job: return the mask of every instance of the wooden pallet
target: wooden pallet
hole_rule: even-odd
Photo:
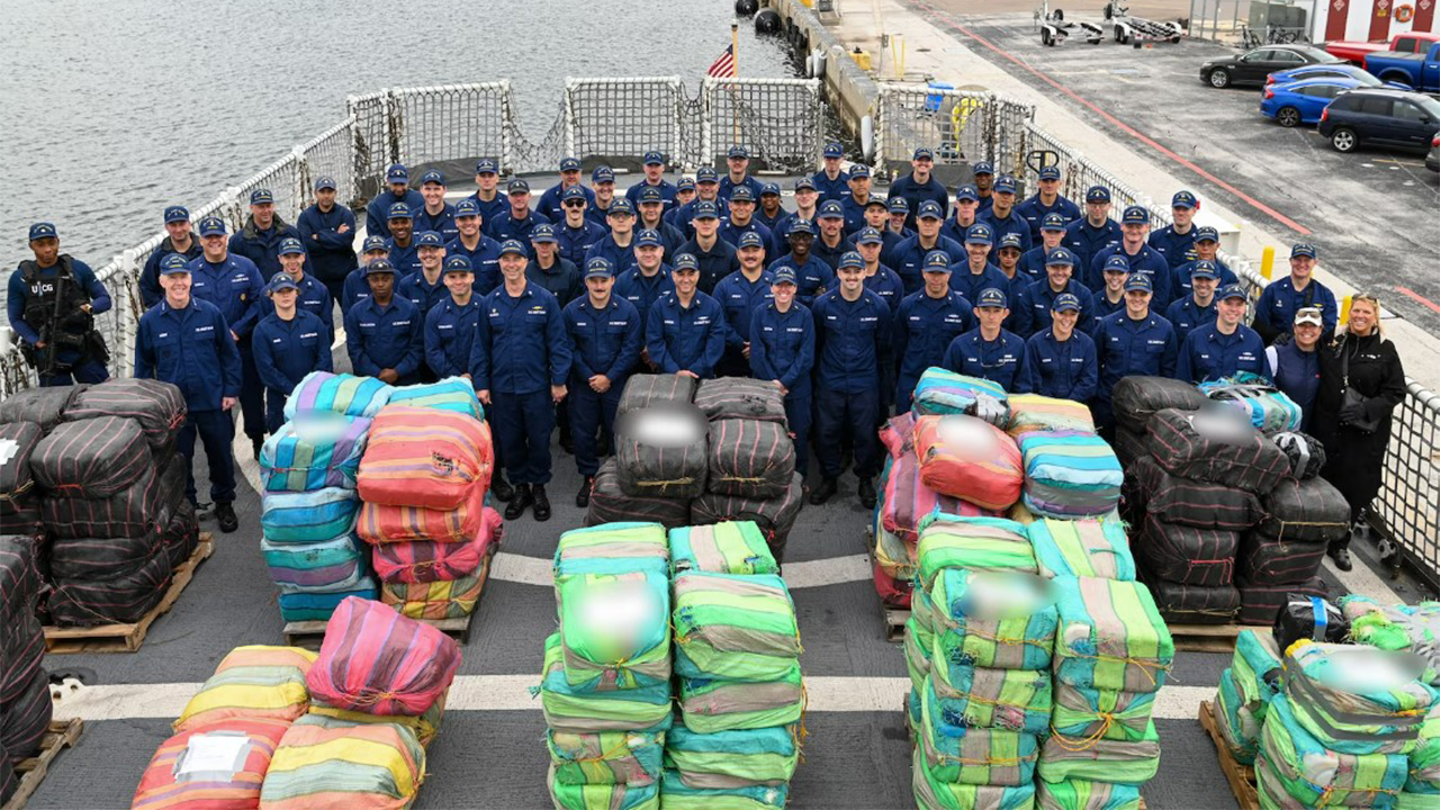
[[[1249,766],[1242,765],[1235,760],[1219,730],[1215,720],[1213,704],[1209,701],[1201,701],[1199,709],[1199,722],[1208,733],[1215,745],[1220,766],[1239,806],[1240,810],[1259,810],[1260,806],[1256,785],[1254,769]]]
[[[40,749],[37,755],[23,760],[16,765],[15,769],[18,786],[16,791],[0,810],[21,810],[46,777],[50,765],[63,749],[74,745],[82,732],[82,722],[78,717],[63,721],[52,721],[42,740]]]
[[[451,636],[463,645],[469,642],[471,626],[484,593],[494,556],[499,544],[492,542],[479,570],[480,591],[477,596],[476,607],[469,615],[460,618],[442,619],[416,619]],[[320,649],[328,622],[319,620],[289,622],[285,624],[283,630],[286,645],[314,649]]]
[[[1188,625],[1170,624],[1169,629],[1174,642],[1175,649],[1184,651],[1218,653],[1230,653],[1234,651],[1236,637],[1244,630],[1267,631],[1265,627],[1230,623],[1213,625]]]
[[[135,623],[113,624],[90,627],[74,627],[44,626],[47,653],[58,654],[85,653],[134,653],[141,647],[151,626],[156,619],[170,610],[191,581],[198,566],[214,552],[213,536],[208,532],[201,532],[196,548],[188,559],[172,572],[170,586],[160,602]]]
[[[911,610],[889,607],[882,603],[881,607],[882,617],[885,623],[885,638],[888,643],[903,643],[906,624],[911,614]]]

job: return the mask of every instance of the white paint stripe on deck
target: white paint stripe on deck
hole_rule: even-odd
[[[1373,569],[1358,555],[1352,553],[1352,559],[1355,563],[1353,571],[1347,572],[1339,570],[1328,555],[1324,559],[1324,567],[1341,582],[1350,593],[1360,594],[1374,598],[1382,605],[1405,603]]]
[[[869,581],[873,575],[867,557],[862,554],[821,560],[787,563],[783,566],[783,576],[789,588],[793,590],[857,581]],[[551,560],[501,551],[496,556],[491,576],[498,580],[514,583],[550,587],[553,583]]]
[[[178,718],[189,699],[201,689],[201,682],[134,685],[82,686],[65,692],[55,706],[55,717],[62,719],[77,716],[87,721]],[[910,683],[906,677],[808,677],[804,678],[809,712],[899,712]],[[446,705],[449,711],[539,711],[540,703],[528,690],[540,683],[539,675],[477,675],[456,677]],[[1194,720],[1200,700],[1213,700],[1215,687],[1175,686],[1162,688],[1156,702],[1154,718],[1171,720]]]

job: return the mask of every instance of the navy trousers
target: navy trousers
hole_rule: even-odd
[[[109,378],[108,370],[105,365],[94,360],[88,360],[70,371],[48,376],[38,376],[39,387],[68,386],[77,383],[95,384],[103,382]]]
[[[827,478],[837,478],[842,470],[842,446],[847,439],[853,449],[854,471],[859,478],[873,477],[880,472],[880,455],[875,427],[880,411],[880,395],[876,388],[858,392],[841,392],[821,388],[816,391],[816,418],[815,427],[818,457],[822,474]]]
[[[267,388],[265,393],[266,401],[266,428],[269,433],[274,434],[284,424],[285,420],[283,410],[288,393],[277,389]]]
[[[492,391],[493,415],[493,431],[499,441],[512,484],[547,484],[551,477],[550,438],[555,425],[555,411],[550,392],[548,388],[528,393],[509,393]]]
[[[252,440],[263,439],[266,433],[265,388],[259,377],[255,363],[250,339],[247,337],[238,342],[237,346],[240,352],[242,368],[242,384],[239,399],[243,422],[243,433]]]
[[[812,404],[810,395],[806,393],[803,397],[787,396],[784,403],[789,432],[793,433],[796,456],[796,471],[800,473],[803,481],[807,477],[808,467],[809,436],[811,425]]]
[[[230,411],[217,410],[193,411],[188,412],[185,423],[178,436],[177,445],[187,464],[187,496],[192,503],[197,502],[197,490],[193,472],[194,455],[197,432],[204,447],[210,472],[211,488],[211,498],[214,503],[229,503],[235,501],[236,483],[232,446],[234,430],[233,420]]]
[[[567,398],[571,437],[578,471],[583,476],[592,477],[597,474],[600,463],[598,448],[598,436],[609,435],[613,429],[623,384],[613,384],[605,394],[599,394],[590,388],[587,381],[572,379]]]

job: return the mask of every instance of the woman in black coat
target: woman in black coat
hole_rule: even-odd
[[[1374,296],[1356,295],[1352,302],[1348,324],[1330,345],[1322,347],[1319,357],[1321,376],[1311,427],[1314,435],[1324,443],[1327,461],[1321,474],[1344,495],[1350,507],[1352,522],[1359,521],[1379,490],[1384,458],[1392,429],[1392,411],[1406,396],[1406,380],[1395,345],[1384,338],[1379,322],[1380,305]],[[1349,534],[1330,545],[1329,554],[1342,571],[1353,568],[1348,550]],[[1360,396],[1347,403],[1347,371],[1348,388]]]

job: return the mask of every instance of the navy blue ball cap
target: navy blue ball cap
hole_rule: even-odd
[[[864,164],[854,164],[848,172],[850,179],[861,178],[869,178],[871,175],[870,167]]]
[[[387,211],[387,220],[404,219],[412,219],[412,213],[408,204],[401,202],[396,202],[391,205]]]
[[[639,231],[635,238],[634,242],[636,247],[663,247],[663,241],[657,231],[653,229],[644,229]]]
[[[1008,232],[1003,234],[998,243],[998,249],[1002,250],[1009,248],[1022,252],[1024,251],[1024,245],[1020,234],[1012,232]]]
[[[965,240],[966,244],[978,244],[991,245],[994,241],[994,234],[992,229],[987,225],[983,223],[974,223],[967,229]]]
[[[972,173],[976,175],[993,175],[994,173],[993,165],[987,161],[979,161],[973,164]]]
[[[201,219],[198,225],[198,230],[201,237],[205,237],[217,235],[225,235],[227,232],[225,221],[220,217],[211,215]],[[52,225],[50,235],[53,236],[55,232]],[[32,228],[32,239],[37,238],[33,234]]]
[[[1079,299],[1076,295],[1066,292],[1056,296],[1052,304],[1051,308],[1053,312],[1063,312],[1070,311],[1079,312],[1081,309],[1081,304]]]
[[[444,248],[444,240],[438,232],[428,230],[422,231],[415,235],[414,242],[417,248],[422,247],[429,247]]]
[[[718,219],[719,213],[719,209],[715,202],[706,200],[696,202],[692,219]]]
[[[902,196],[895,195],[888,198],[887,202],[890,213],[895,214],[909,214],[909,203],[907,199]]]
[[[527,194],[531,191],[527,181],[522,178],[515,178],[510,180],[507,186],[507,193],[511,195],[518,194]]]
[[[1129,275],[1124,285],[1124,292],[1137,292],[1153,293],[1153,284],[1148,272],[1137,272]]]
[[[328,189],[331,190],[337,190],[338,186],[334,178],[330,176],[321,176],[316,180],[313,189],[317,192]]]
[[[665,161],[663,154],[661,152],[652,150],[643,154],[643,163],[646,165],[664,165]]]
[[[160,275],[171,275],[185,273],[189,272],[187,259],[181,254],[173,253],[168,255],[160,262]]]
[[[778,184],[770,182],[762,184],[760,195],[763,196],[772,195],[777,196],[781,196],[781,190]]]
[[[448,273],[452,272],[469,273],[473,272],[473,265],[470,259],[463,255],[448,256],[444,265],[444,272]]]
[[[367,276],[382,274],[395,274],[395,269],[391,262],[386,259],[378,259],[364,266],[364,275]]]
[[[581,164],[579,160],[573,157],[566,157],[561,159],[559,166],[559,171],[564,172],[573,171],[577,172],[581,170]]]
[[[1150,220],[1150,215],[1148,210],[1142,206],[1136,205],[1130,205],[1125,208],[1122,217],[1122,224],[1149,224]]]
[[[1038,180],[1057,180],[1061,179],[1061,172],[1058,166],[1049,165],[1041,168],[1038,173]]]
[[[828,158],[839,158],[843,157],[844,151],[842,144],[835,142],[829,142],[824,148],[823,157]]]
[[[731,193],[730,198],[730,203],[744,202],[755,203],[755,196],[751,188],[746,185],[735,186]]]
[[[1182,207],[1185,208],[1193,208],[1197,207],[1198,203],[1196,196],[1191,192],[1186,190],[1182,190],[1173,194],[1172,201],[1172,208]]]
[[[387,183],[408,183],[408,170],[403,164],[395,163],[388,167],[386,173]]]
[[[554,244],[558,242],[554,226],[548,223],[538,225],[531,229],[530,242],[538,244]]]
[[[820,206],[817,217],[821,219],[830,218],[838,218],[843,219],[844,216],[842,204],[837,201],[833,200],[828,200]]]
[[[765,241],[757,231],[747,231],[740,236],[736,245],[737,249],[752,248],[765,248]]]
[[[957,203],[962,201],[979,202],[978,190],[972,185],[965,185],[956,190],[955,199]]]
[[[863,269],[865,265],[863,258],[856,251],[848,251],[841,256],[838,269]]]
[[[1128,261],[1125,257],[1117,255],[1113,255],[1106,259],[1101,272],[1119,272],[1128,274],[1132,271]]]
[[[916,215],[916,219],[944,219],[944,214],[940,205],[933,200],[925,200],[920,202]]]
[[[878,244],[883,244],[883,237],[879,231],[872,227],[864,227],[856,235],[855,242],[857,245]]]
[[[665,201],[664,195],[659,187],[648,185],[643,186],[638,196],[638,204],[645,204],[656,203],[663,204]]]
[[[815,234],[815,229],[811,221],[804,219],[794,219],[788,227],[787,238],[792,239],[801,235],[808,235],[813,237]]]
[[[576,199],[582,200],[588,202],[588,198],[583,189],[578,184],[567,188],[562,192],[561,196],[562,202],[567,202]]]
[[[727,158],[733,158],[748,159],[750,155],[748,150],[745,146],[736,144],[730,147],[727,154]]]
[[[587,260],[585,264],[585,269],[584,278],[588,279],[594,277],[612,278],[614,274],[614,266],[610,260],[601,256],[596,256]]]
[[[773,273],[772,284],[778,285],[784,284],[797,285],[797,276],[794,269],[787,265],[776,269]]]
[[[1304,242],[1299,242],[1292,245],[1291,258],[1307,257],[1313,259],[1318,258],[1316,247],[1312,244]]]
[[[1249,300],[1246,294],[1239,284],[1228,284],[1221,288],[1216,295],[1217,300],[1224,300],[1238,298],[1242,300]]]
[[[993,186],[994,193],[1007,193],[1014,194],[1017,190],[1017,185],[1015,179],[1007,174],[996,179]]]
[[[362,247],[362,253],[366,253],[374,251],[383,251],[388,253],[388,248],[385,238],[377,235],[370,235],[365,238]]]
[[[611,183],[615,183],[615,176],[613,171],[610,167],[601,165],[595,168],[592,172],[591,179],[593,184]]]
[[[1004,308],[1008,306],[1008,298],[1005,292],[993,287],[982,290],[979,294],[976,305],[979,307],[993,307]]]
[[[696,182],[693,178],[683,177],[676,182],[677,191],[694,191],[696,188]]]
[[[446,186],[446,181],[444,176],[441,172],[434,170],[430,170],[423,174],[421,180],[421,185],[433,183],[442,186]]]
[[[298,238],[292,237],[287,237],[282,239],[278,246],[277,255],[288,255],[303,254],[306,252],[302,243]]]
[[[288,273],[282,272],[278,272],[272,276],[267,286],[268,293],[277,293],[283,290],[299,290],[299,286]]]
[[[525,256],[528,255],[525,247],[519,240],[513,239],[507,239],[500,245],[500,255],[505,255],[509,254]]]
[[[681,253],[675,257],[672,268],[672,272],[676,273],[683,272],[699,272],[699,265],[697,257],[689,253]]]
[[[1194,240],[1195,242],[1206,241],[1219,242],[1219,237],[1218,230],[1211,226],[1201,226],[1196,229]]]
[[[499,168],[498,161],[492,158],[482,158],[477,161],[475,171],[476,175],[483,174],[499,174]]]
[[[190,220],[190,214],[184,206],[176,205],[165,208],[163,216],[165,224]]]
[[[618,215],[626,215],[633,216],[635,213],[635,207],[627,197],[620,196],[613,199],[611,204],[606,213],[609,218]]]
[[[808,177],[803,177],[798,179],[794,183],[793,190],[798,193],[803,190],[815,191],[816,187],[812,178]]]
[[[922,146],[915,149],[912,155],[912,160],[934,160],[934,155],[933,150],[927,147]]]
[[[932,250],[927,252],[923,260],[922,272],[950,272],[950,268],[951,264],[949,255],[943,251],[939,250]]]
[[[251,192],[249,200],[251,205],[270,204],[274,204],[274,196],[270,189],[263,188],[257,188]]]
[[[1041,231],[1065,231],[1068,225],[1067,221],[1063,215],[1056,213],[1052,213],[1044,216],[1042,220]]]
[[[1109,189],[1103,186],[1096,185],[1088,188],[1085,199],[1087,203],[1107,203],[1111,201],[1111,193]]]
[[[1075,266],[1077,260],[1075,254],[1069,250],[1063,247],[1058,247],[1047,254],[1045,258],[1045,266]]]
[[[714,168],[709,166],[703,166],[696,170],[696,183],[718,183],[718,174]]]
[[[1191,279],[1200,278],[1206,278],[1214,280],[1219,278],[1218,268],[1214,262],[1209,260],[1197,260],[1191,263],[1190,272]]]

